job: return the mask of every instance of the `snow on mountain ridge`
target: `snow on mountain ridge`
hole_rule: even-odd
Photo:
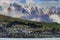
[[[23,4],[16,2],[14,2],[12,3],[7,4],[7,2],[4,6],[4,4],[0,5],[1,7],[1,9],[0,10],[2,9],[2,11],[0,11],[0,13],[1,14],[8,16],[19,18],[29,20],[36,21],[49,22],[55,22],[60,23],[59,19],[60,21],[60,17],[58,15],[60,14],[58,14],[60,10],[56,8],[56,10],[54,7],[49,8],[45,9],[47,8],[41,8],[40,5],[28,4]],[[54,8],[54,10],[52,9]],[[4,1],[4,3],[5,3],[5,2]],[[56,15],[57,15],[57,16],[56,17]],[[55,18],[54,19],[54,17],[55,17]],[[57,19],[56,20],[56,18],[57,18]]]

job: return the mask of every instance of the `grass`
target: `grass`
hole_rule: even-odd
[[[32,27],[31,27],[32,24],[33,26],[36,25],[35,28],[33,28],[33,31],[36,31],[36,30],[45,30],[45,29],[51,30],[54,27],[55,29],[59,29],[60,30],[60,24],[52,22],[52,23],[45,23],[45,22],[35,22],[35,21],[30,21],[30,20],[23,20],[24,19],[12,18],[12,17],[4,16],[4,15],[0,15],[0,22],[4,23],[6,21],[6,23],[10,23],[15,21],[17,21],[17,22],[21,22],[25,24],[21,24],[21,25],[19,24],[20,26],[17,26],[17,28],[26,28],[26,29],[32,29]],[[12,28],[15,28],[16,26],[12,26]],[[27,25],[31,24],[30,26]],[[1,24],[1,23],[0,24]],[[3,24],[2,24],[3,25]],[[17,25],[17,24],[16,25]],[[34,25],[33,24],[34,24]]]

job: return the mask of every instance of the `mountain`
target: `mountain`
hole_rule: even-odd
[[[28,4],[22,4],[19,2],[13,2],[8,4],[3,2],[1,6],[0,4],[0,11],[1,9],[0,14],[1,14],[12,17],[17,18],[18,18],[26,20],[36,21],[41,22],[55,22],[60,23],[60,20],[59,22],[60,18],[60,7],[53,6],[45,8],[40,8],[40,5],[30,4],[32,3]],[[59,16],[57,17],[58,19],[57,21],[56,17],[55,18],[55,20],[53,16],[56,16],[54,15]],[[3,3],[4,3],[4,4],[3,5]],[[51,18],[51,16],[52,16],[52,17]],[[34,19],[35,20],[33,20],[33,19]]]

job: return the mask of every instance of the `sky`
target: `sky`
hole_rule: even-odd
[[[44,7],[45,6],[60,6],[60,0],[0,0],[0,4],[2,2],[7,2],[8,4],[16,1],[17,2],[26,3],[29,4],[27,3],[32,3],[37,5],[38,4]]]
[[[19,1],[24,2],[28,1],[26,2],[33,2],[31,1],[38,3],[38,2],[47,1],[60,1],[60,0],[0,0],[1,1],[12,1],[10,2],[14,1],[21,2]]]

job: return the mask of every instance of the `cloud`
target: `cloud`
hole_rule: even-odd
[[[14,2],[14,0],[0,0],[0,5],[9,4]]]
[[[34,3],[34,1],[32,0],[26,0],[26,3]]]
[[[29,20],[33,21],[40,21],[41,23],[41,18],[33,18]]]
[[[34,0],[37,1],[60,1],[60,0]]]
[[[58,15],[54,14],[55,15],[50,15],[50,20],[51,18],[52,22],[55,22],[60,23],[60,17]]]

